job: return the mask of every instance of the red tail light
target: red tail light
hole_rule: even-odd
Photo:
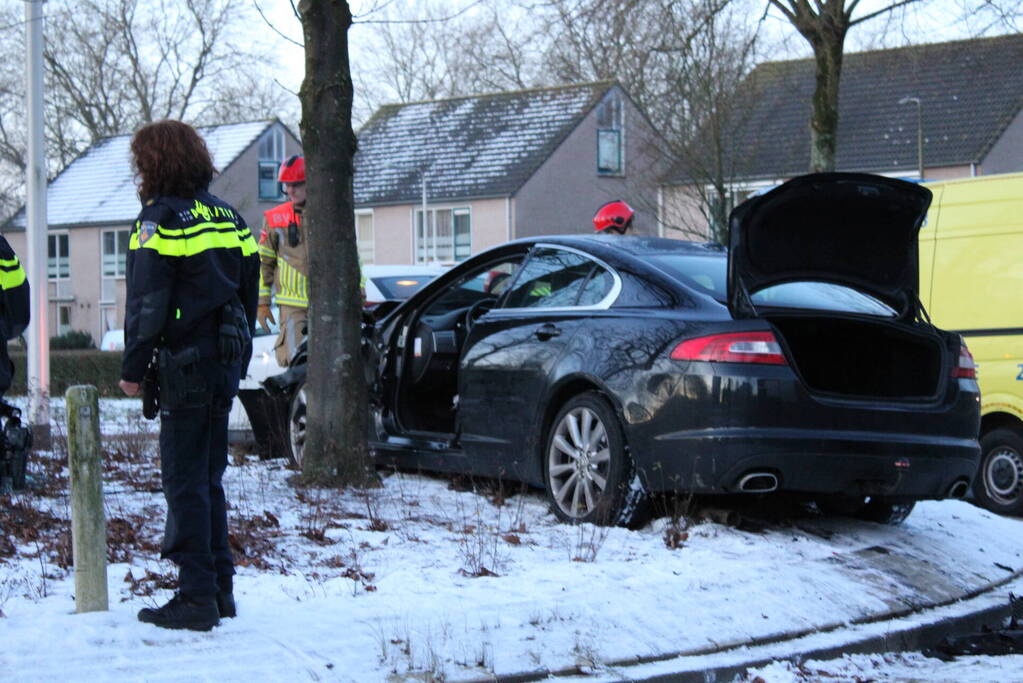
[[[671,359],[716,362],[751,363],[782,365],[788,365],[779,344],[772,332],[762,331],[760,332],[744,332],[713,335],[686,340],[678,344],[670,354]]]
[[[953,377],[958,378],[977,379],[977,374],[976,369],[977,367],[972,355],[965,344],[961,345],[957,366],[953,370]]]

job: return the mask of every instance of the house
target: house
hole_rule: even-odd
[[[601,204],[618,198],[628,201],[637,211],[636,225],[640,232],[656,233],[658,181],[670,167],[651,125],[620,85],[611,81],[382,106],[359,132],[354,189],[361,262],[396,264],[460,261],[480,251],[518,237],[592,231],[592,216]]]
[[[912,179],[920,178],[918,132],[922,131],[923,176],[927,181],[1023,170],[1023,35],[1018,34],[845,54],[840,85],[836,170],[875,173]],[[731,189],[730,206],[737,203],[753,192],[806,172],[809,168],[811,99],[815,84],[814,60],[810,59],[763,63],[754,69],[740,90],[746,104],[735,133],[727,142],[726,162],[720,170]],[[681,165],[666,179],[664,191],[665,221],[671,224],[683,223],[699,215],[692,205],[698,200],[693,182],[707,182]]]
[[[125,267],[130,230],[141,208],[130,158],[130,134],[103,139],[86,150],[49,183],[47,198],[49,296],[49,331],[56,336],[72,330],[88,331],[98,343],[107,330],[122,328],[125,312]],[[262,211],[287,200],[275,178],[281,161],[301,151],[299,142],[286,126],[276,119],[212,126],[200,129],[218,171],[209,191],[235,206],[257,233],[262,222]],[[2,227],[3,233],[17,253],[26,254],[25,212],[23,208]]]

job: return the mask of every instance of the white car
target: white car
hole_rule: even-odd
[[[116,329],[105,332],[102,338],[99,348],[103,351],[123,351],[125,343],[124,329]]]
[[[275,324],[266,333],[257,324],[256,335],[253,340],[253,352],[247,374],[240,380],[238,401],[234,402],[229,418],[229,432],[231,441],[237,443],[256,443],[262,456],[287,454],[287,435],[282,432],[287,416],[279,413],[287,409],[270,400],[262,386],[263,380],[286,370],[277,363],[274,348],[279,328]],[[365,276],[366,306],[371,307],[388,300],[405,300],[427,283],[448,270],[447,266],[433,265],[365,265],[362,270]],[[273,311],[275,320],[278,316],[275,307]]]

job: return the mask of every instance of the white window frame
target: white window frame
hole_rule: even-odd
[[[73,314],[73,306],[69,303],[58,303],[56,307],[56,336],[62,336],[72,331],[73,327],[71,322]],[[64,311],[67,311],[68,324],[64,325],[61,322],[61,316]]]
[[[109,229],[100,231],[100,277],[101,281],[100,298],[100,304],[112,304],[116,302],[116,281],[125,279],[126,271],[127,251],[124,252],[124,263],[122,272],[120,259],[118,234],[123,233],[130,235],[131,230],[127,228],[121,229]],[[105,261],[107,254],[105,250],[107,234],[114,234],[114,275],[107,275]],[[113,298],[103,297],[108,288],[115,292]],[[114,283],[107,285],[108,281]]]
[[[259,156],[257,167],[257,201],[282,201],[286,196],[280,183],[276,182],[277,192],[275,196],[264,195],[262,191],[262,175],[264,169],[272,169],[272,174],[275,179],[285,156],[285,144],[284,133],[280,126],[275,125],[264,133],[257,144],[257,152]],[[270,136],[270,152],[269,156],[262,154],[262,147],[267,135]]]
[[[367,265],[375,263],[375,219],[373,209],[361,209],[355,211],[356,221],[357,244],[360,260],[363,265]],[[367,241],[359,230],[359,218],[365,216],[369,216],[370,220],[370,236]],[[368,259],[363,257],[364,248],[370,254]],[[364,247],[364,242],[368,242],[368,247]]]
[[[54,295],[50,300],[65,301],[73,299],[71,284],[72,272],[70,254],[70,235],[68,231],[52,231],[47,234],[47,282],[53,284]],[[61,258],[59,254],[59,245],[61,237],[66,240],[67,250],[66,262],[67,266],[67,274],[63,276],[60,273]],[[50,238],[56,239],[57,253],[55,265],[56,274],[51,276],[49,250]]]
[[[412,226],[413,246],[412,263],[432,263],[455,264],[467,259],[473,254],[473,224],[472,207],[463,205],[439,205],[427,207],[427,214],[430,218],[425,225],[421,236],[419,218],[422,214],[422,207],[414,207],[412,213]],[[440,259],[437,251],[438,239],[436,232],[436,222],[438,212],[449,212],[451,217],[451,230],[450,259]],[[457,237],[455,233],[455,216],[467,216],[469,222],[467,251],[460,255],[458,252]],[[421,246],[423,254],[419,254]]]
[[[625,102],[621,94],[617,92],[612,92],[597,107],[596,160],[596,171],[598,176],[605,177],[623,177],[626,172]],[[616,167],[602,165],[602,140],[610,138],[611,134],[615,134],[617,138],[616,150],[617,158]]]

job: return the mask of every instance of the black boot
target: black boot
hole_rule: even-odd
[[[218,592],[216,599],[216,603],[218,608],[219,614],[221,618],[234,618],[237,614],[235,601],[232,592]]]
[[[204,601],[197,601],[180,594],[176,594],[169,602],[158,608],[145,608],[139,611],[138,620],[145,623],[151,623],[162,628],[207,631],[219,623],[217,603],[211,599]]]

